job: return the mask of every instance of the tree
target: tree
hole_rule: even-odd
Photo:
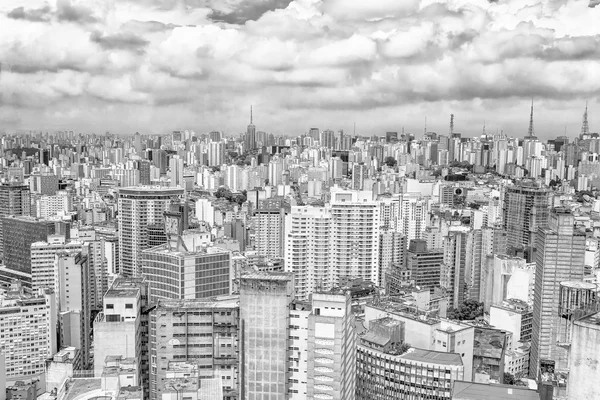
[[[514,385],[516,381],[515,377],[511,374],[507,372],[505,372],[503,376],[503,384],[510,385]]]
[[[448,319],[465,320],[473,320],[479,317],[483,316],[484,310],[484,304],[471,299],[466,299],[457,309],[453,308],[450,308],[447,313]]]
[[[389,167],[393,168],[394,167],[397,165],[397,161],[394,157],[390,156],[389,156],[385,158],[384,163],[386,165]]]
[[[232,192],[228,189],[224,187],[220,187],[215,193],[214,196],[218,198],[224,198],[230,201],[232,198]]]

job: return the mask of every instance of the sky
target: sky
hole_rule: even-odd
[[[579,134],[586,101],[589,105],[590,130],[600,131],[600,6],[596,0],[236,0],[4,0],[0,1],[0,132],[73,130],[81,133],[162,134],[186,128],[201,133],[219,129],[229,135],[244,132],[249,121],[249,108],[253,105],[256,129],[282,135],[299,135],[314,127],[367,135],[382,135],[387,131],[412,132],[419,138],[425,129],[441,134],[448,133],[450,114],[455,114],[455,131],[471,136],[503,130],[506,135],[522,137],[527,133],[530,105],[534,101],[535,133],[544,140],[566,133],[572,137]]]

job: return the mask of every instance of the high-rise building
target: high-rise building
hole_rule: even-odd
[[[18,216],[23,215],[27,216],[31,215],[31,199],[29,186],[18,183],[2,183],[0,186],[0,220],[7,216]],[[0,229],[0,251],[3,251],[2,241],[3,237],[3,229]]]
[[[423,200],[420,196],[410,195],[404,195],[400,200],[401,204],[397,230],[403,234],[407,239],[407,245],[409,244],[410,240],[423,238],[423,234],[427,225],[428,214],[429,216],[427,201]]]
[[[118,209],[119,261],[120,273],[124,276],[134,276],[141,273],[141,264],[142,260],[141,253],[148,245],[148,236],[147,227],[152,224],[162,222],[164,218],[163,214],[168,208],[172,201],[178,201],[183,192],[183,188],[175,188],[140,186],[119,189],[118,202]]]
[[[238,386],[238,355],[243,353],[238,352],[239,300],[238,296],[225,296],[208,299],[174,300],[160,299],[152,315],[155,320],[156,332],[151,338],[150,400],[165,399],[164,394],[170,392],[172,387],[168,383],[172,381],[169,371],[178,364],[184,363],[197,366],[198,372],[197,380],[201,386],[216,375],[220,377],[217,389],[223,390],[223,398],[236,398],[236,390]],[[270,379],[265,375],[264,380]]]
[[[449,306],[456,308],[467,298],[468,293],[466,275],[467,249],[468,232],[464,231],[450,231],[444,242],[444,259],[445,273],[442,274],[442,284],[447,290],[449,297]]]
[[[561,344],[559,305],[561,289],[561,283],[567,281],[581,281],[584,276],[584,263],[586,243],[585,233],[577,231],[574,227],[574,216],[570,211],[563,209],[554,209],[550,215],[548,226],[539,228],[535,243],[537,251],[536,257],[535,284],[533,310],[533,324],[532,343],[530,357],[530,376],[536,378],[542,360],[553,360],[556,370],[565,370],[568,366],[568,351]]]
[[[386,287],[385,277],[387,273],[391,272],[391,265],[398,265],[404,267],[406,264],[406,253],[407,247],[405,241],[406,241],[406,237],[400,233],[388,228],[382,228],[380,232],[379,259],[379,275],[377,285],[381,287]]]
[[[571,345],[569,357],[569,381],[567,387],[567,391],[568,399],[594,399],[600,397],[600,391],[595,381],[597,374],[597,366],[600,362],[600,332],[600,313],[596,313],[574,321]]]
[[[367,166],[363,163],[358,163],[353,166],[352,171],[352,189],[357,190],[370,190],[370,188],[365,188],[364,185],[365,179],[367,176]]]
[[[259,202],[259,207],[255,212],[254,218],[255,222],[255,249],[259,255],[274,259],[283,257],[284,249],[284,233],[285,215],[284,202],[283,200],[275,202],[267,202],[263,201]]]
[[[49,236],[55,232],[55,223],[50,221],[42,220],[28,216],[20,216],[14,217],[10,216],[2,219],[3,232],[5,233],[3,242],[4,252],[4,263],[8,269],[31,274],[31,244],[40,241],[47,241]]]
[[[63,251],[77,250],[81,251],[83,247],[83,243],[78,241],[69,241],[62,235],[48,235],[48,241],[35,242],[31,244],[31,266],[32,288],[35,290],[47,288],[57,292],[56,283],[56,279],[58,275],[57,266],[55,258],[56,254]]]
[[[254,124],[253,123],[253,116],[252,107],[251,105],[250,114],[250,123],[247,127],[247,129],[245,139],[245,149],[248,150],[254,150],[256,147],[256,128]]]
[[[43,195],[35,199],[35,216],[39,218],[46,219],[60,214],[66,216],[72,209],[72,197],[67,191],[59,191],[53,195]]]
[[[170,187],[179,187],[184,188],[185,186],[183,179],[184,173],[184,160],[177,155],[171,157],[169,162],[170,176]]]
[[[72,346],[80,351],[81,369],[88,369],[91,365],[90,353],[91,329],[90,325],[91,314],[89,292],[89,276],[87,256],[80,251],[65,251],[56,255],[57,269],[58,273],[57,280],[58,304],[59,343],[61,348]]]
[[[334,285],[338,283],[339,277],[349,277],[358,278],[378,284],[379,276],[379,232],[380,228],[379,211],[379,204],[372,200],[372,192],[332,191],[331,195],[330,244],[329,250],[330,254],[330,266],[336,273]]]
[[[356,384],[356,335],[351,304],[351,298],[349,292],[328,292],[326,293],[313,293],[311,297],[312,311],[308,318],[308,349],[306,356],[308,360],[307,377],[307,398],[325,398],[337,400],[351,400],[355,398]],[[302,359],[303,353],[291,351],[297,355],[297,359]]]
[[[552,193],[547,189],[530,186],[523,183],[515,186],[509,186],[505,188],[503,204],[503,227],[507,234],[507,246],[514,248],[526,248],[535,245],[535,236],[539,227],[545,226],[548,222],[552,197]]]
[[[285,229],[285,270],[294,274],[296,295],[299,299],[308,300],[309,294],[314,292],[318,289],[332,288],[336,278],[335,271],[329,265],[330,232],[331,226],[331,214],[328,207],[293,206],[290,213],[286,216]]]
[[[225,144],[222,142],[210,142],[208,152],[208,166],[219,166],[223,164],[225,160]]]
[[[56,305],[54,292],[47,290],[37,291],[33,294],[29,294],[24,291],[19,281],[14,281],[5,294],[0,294],[0,353],[4,352],[5,364],[0,371],[0,382],[5,371],[5,377],[13,380],[26,379],[45,374],[46,362],[57,350],[56,331]]]
[[[288,375],[288,330],[290,323],[290,313],[291,305],[294,299],[294,288],[293,275],[288,273],[254,273],[240,277],[240,331],[239,350],[240,358],[239,362],[240,398],[251,400],[265,399],[273,400],[286,398],[289,386]]]
[[[104,296],[103,310],[97,315],[93,323],[94,341],[94,376],[101,377],[107,357],[118,356],[137,360],[140,380],[136,386],[149,387],[148,328],[148,315],[147,311],[149,295],[149,284],[142,278],[117,278]]]
[[[441,276],[442,264],[444,261],[444,253],[442,249],[428,249],[427,244],[425,240],[420,239],[418,240],[411,240],[409,246],[407,254],[407,268],[411,273],[411,277],[414,281],[416,286],[421,289],[427,289],[433,293],[434,288],[440,285],[441,281]]]

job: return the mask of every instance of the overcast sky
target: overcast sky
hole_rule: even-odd
[[[355,121],[357,134],[381,134],[389,130],[423,133],[426,117],[428,130],[447,133],[450,113],[455,113],[455,130],[471,136],[480,134],[485,121],[488,133],[501,129],[509,135],[523,136],[527,131],[531,98],[535,101],[535,133],[544,139],[567,133],[571,136],[579,134],[585,101],[589,100],[590,130],[600,131],[600,6],[592,8],[587,0],[437,0],[80,0],[0,0],[0,132],[17,129],[54,131],[66,129],[89,133],[164,133],[181,128],[202,132],[219,129],[229,134],[243,132],[249,121],[249,106],[253,104],[256,129],[279,134],[301,134],[311,127],[352,130]]]

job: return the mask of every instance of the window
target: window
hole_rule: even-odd
[[[133,304],[129,303],[128,302],[125,306],[126,309],[133,309]]]
[[[106,304],[106,308],[109,309],[114,309],[114,304]]]

